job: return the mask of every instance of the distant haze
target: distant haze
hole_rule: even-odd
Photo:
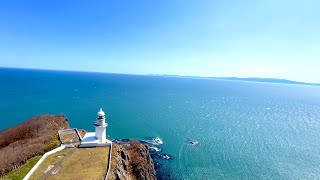
[[[255,77],[288,79],[296,81],[320,83],[320,10],[320,0],[291,1],[264,0],[260,1],[249,0],[245,1],[201,0],[197,1],[181,0],[165,0],[157,1],[141,0],[131,1],[127,0],[119,1],[82,1],[76,0],[64,1],[60,0],[52,1],[0,1],[0,67],[10,67],[86,71],[134,74],[162,74],[213,77]]]

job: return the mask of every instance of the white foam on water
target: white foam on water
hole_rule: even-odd
[[[153,139],[152,142],[157,145],[159,145],[163,144],[162,138],[161,140],[159,137],[157,137]]]
[[[150,149],[156,152],[160,152],[162,150],[160,148],[153,146],[149,146],[149,150]]]

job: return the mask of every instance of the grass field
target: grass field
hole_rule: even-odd
[[[76,152],[69,157],[68,157],[62,165],[61,169],[58,173],[54,175],[50,175],[48,179],[54,179],[58,180],[63,178],[68,179],[104,179],[108,162],[108,159],[109,147],[98,147],[96,148],[79,148],[75,151]]]
[[[61,158],[58,157],[61,156],[65,156],[68,152],[71,149],[64,149],[58,152],[48,156],[40,165],[37,169],[32,175],[30,178],[32,180],[36,180],[40,179],[40,178],[43,174],[43,172],[47,169],[49,165],[53,165],[58,162]]]
[[[38,156],[34,157],[28,160],[24,165],[17,169],[12,171],[5,176],[4,179],[12,179],[14,180],[23,179],[24,177],[32,168],[38,161],[41,157],[42,156]]]
[[[61,167],[57,174],[50,174],[47,179],[52,179],[56,180],[65,179],[104,179],[108,162],[109,151],[109,147],[98,147],[94,148],[86,148],[66,149],[51,155],[47,157],[37,170],[31,177],[30,179],[40,179],[44,172],[48,167],[50,165],[54,165],[60,162],[61,158],[67,154],[70,150],[75,150],[73,154],[68,157],[62,162]]]

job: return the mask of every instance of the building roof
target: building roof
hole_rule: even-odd
[[[105,113],[102,109],[101,107],[100,110],[97,114],[99,116],[105,116]]]

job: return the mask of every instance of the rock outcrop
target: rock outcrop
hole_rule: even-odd
[[[112,157],[111,166],[108,177],[108,180],[152,180],[156,179],[156,173],[154,167],[153,162],[150,156],[147,146],[139,142],[134,140],[123,142],[114,142],[112,150]]]

